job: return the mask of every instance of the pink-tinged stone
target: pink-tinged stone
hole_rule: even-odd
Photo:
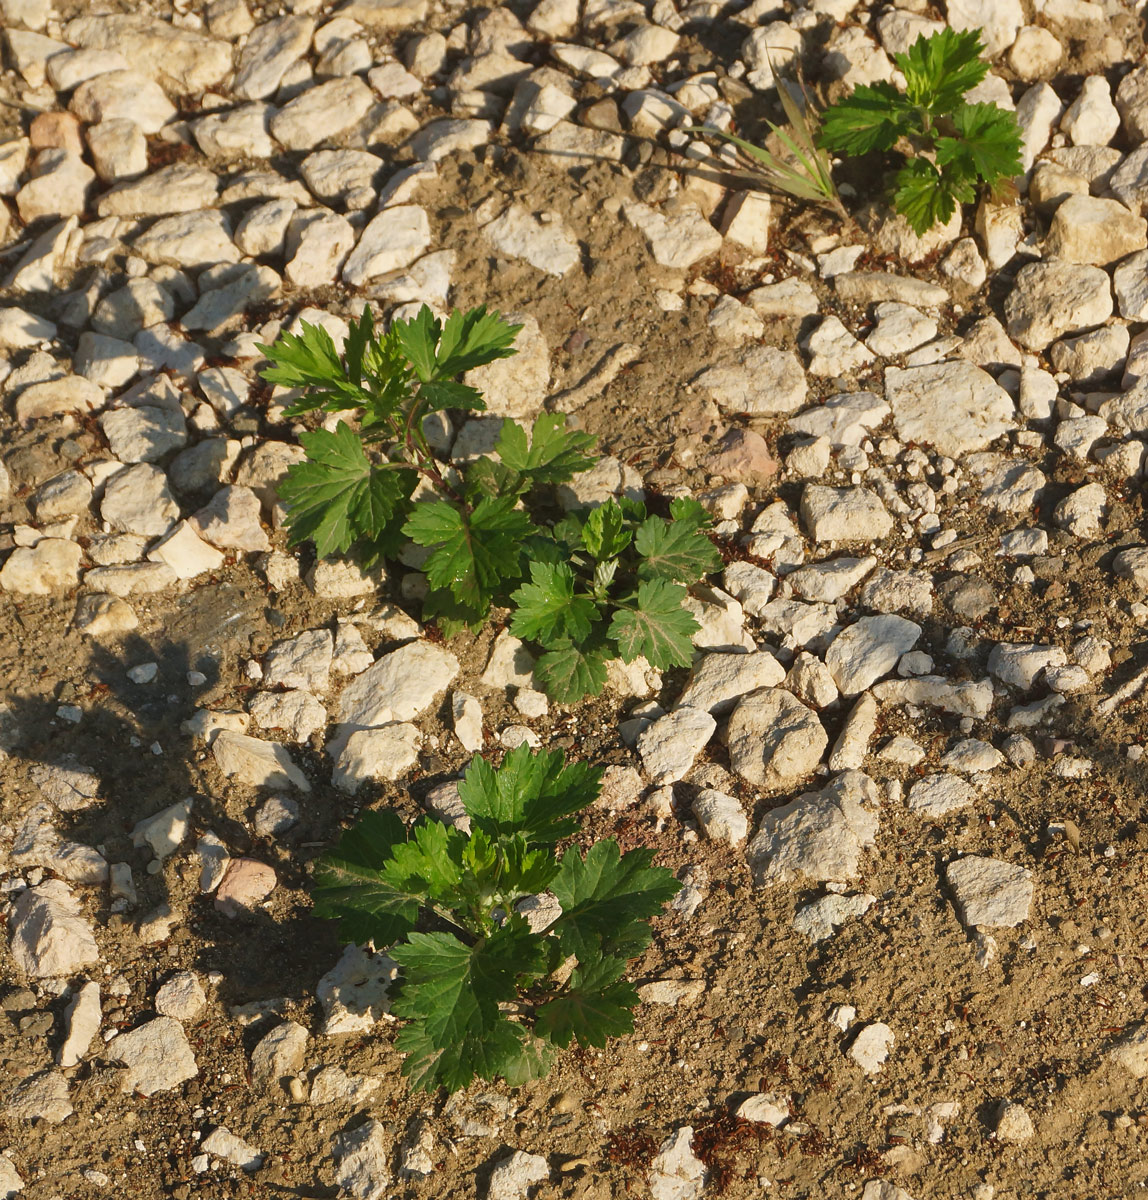
[[[770,452],[764,437],[750,430],[735,428],[728,431],[715,448],[704,460],[704,466],[711,472],[752,487],[765,485],[777,472],[778,464]]]
[[[274,889],[277,881],[274,869],[254,859],[237,858],[230,861],[215,897],[215,908],[228,917],[235,917],[258,906]]]

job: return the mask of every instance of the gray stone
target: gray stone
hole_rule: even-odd
[[[316,984],[316,996],[324,1012],[324,1021],[321,1031],[325,1036],[365,1032],[374,1027],[390,1009],[389,988],[398,976],[398,965],[383,953],[374,953],[355,945],[348,945],[337,963]]]
[[[302,1070],[309,1035],[306,1028],[294,1021],[285,1021],[272,1029],[262,1037],[251,1053],[251,1078],[253,1086],[264,1091],[276,1088],[285,1077],[296,1075]]]
[[[263,1155],[254,1147],[232,1133],[224,1126],[217,1126],[200,1144],[201,1152],[222,1160],[249,1172],[254,1172],[262,1165]]]
[[[334,646],[334,637],[328,629],[312,629],[286,640],[275,643],[265,657],[263,664],[264,673],[263,682],[265,687],[300,688],[319,694],[327,690]]]
[[[1051,259],[1103,267],[1144,249],[1147,241],[1148,221],[1132,213],[1120,201],[1084,195],[1073,195],[1059,205],[1053,217],[1045,243],[1045,252]]]
[[[816,943],[831,937],[839,925],[864,915],[876,901],[876,897],[868,894],[852,894],[846,895],[830,893],[798,909],[793,920],[794,929]]]
[[[266,98],[275,92],[289,67],[307,52],[315,27],[314,20],[306,16],[295,15],[275,18],[257,27],[250,35],[240,57],[232,91],[240,99],[254,100]]]
[[[766,814],[746,852],[755,882],[760,887],[796,881],[845,881],[859,875],[861,851],[874,845],[879,822],[875,809],[879,806],[879,791],[871,779],[859,771],[846,771],[819,792],[807,794]]]
[[[219,489],[209,504],[195,513],[188,522],[200,538],[218,548],[255,552],[271,550],[270,542],[260,522],[261,505],[259,499],[251,489],[235,485],[229,485]]]
[[[560,279],[581,262],[581,253],[577,241],[564,225],[559,213],[549,212],[536,216],[519,204],[512,204],[506,211],[483,227],[483,233],[499,253],[511,258],[521,258],[540,271]]]
[[[121,461],[127,463],[154,462],[187,442],[187,428],[182,412],[145,406],[115,409],[104,413],[100,418],[100,424],[113,455]]]
[[[208,210],[162,217],[146,231],[134,240],[133,250],[149,263],[191,268],[205,268],[220,263],[237,262],[239,253],[231,238],[231,230],[226,216],[218,210]]]
[[[697,821],[709,840],[723,842],[735,847],[744,842],[748,834],[749,823],[740,803],[736,798],[714,789],[705,788],[700,791],[693,801],[692,808]]]
[[[30,1122],[42,1122],[52,1125],[60,1124],[74,1113],[74,1109],[70,1100],[67,1079],[60,1071],[48,1070],[29,1076],[15,1085],[4,1104],[4,1113],[9,1119]]]
[[[1065,666],[1068,657],[1062,647],[1022,643],[1018,644],[998,643],[989,655],[987,666],[989,673],[1008,686],[1027,692],[1033,687],[1037,679],[1046,668]]]
[[[423,736],[417,726],[407,723],[391,722],[369,728],[359,728],[336,741],[337,750],[329,746],[334,758],[332,783],[341,790],[354,795],[364,782],[375,779],[390,780],[398,779],[417,762]]]
[[[281,692],[259,692],[250,702],[249,711],[256,724],[264,729],[282,730],[289,741],[300,743],[309,739],[311,735],[326,726],[328,717],[325,707],[308,691],[297,689]]]
[[[353,287],[360,287],[372,279],[409,266],[425,252],[430,244],[430,229],[425,209],[414,205],[401,205],[383,209],[365,228],[357,244],[346,260],[342,270],[342,279]]]
[[[545,1157],[517,1150],[497,1163],[491,1173],[486,1200],[525,1200],[533,1185],[550,1178],[550,1167]]]
[[[201,983],[193,971],[183,970],[170,975],[155,993],[155,1009],[158,1014],[182,1021],[193,1020],[200,1015],[207,1003],[207,998]]]
[[[347,219],[340,215],[324,209],[299,211],[291,218],[286,235],[286,277],[299,288],[314,288],[334,283],[343,264],[355,244],[355,231]]]
[[[684,203],[668,217],[641,202],[628,200],[623,203],[622,210],[625,219],[646,237],[655,260],[660,266],[683,270],[687,269],[700,260],[718,252],[723,244],[723,237],[705,218],[694,203]]]
[[[323,141],[336,138],[364,117],[374,101],[368,83],[354,75],[329,80],[308,88],[271,118],[270,130],[275,139],[288,150],[310,150]]]
[[[33,978],[70,977],[99,962],[99,952],[87,921],[80,914],[80,906],[67,884],[60,880],[49,880],[21,893],[14,902],[10,921],[12,958],[21,971]]]
[[[219,192],[219,180],[214,173],[201,167],[175,163],[138,180],[118,184],[102,195],[97,206],[98,216],[142,217],[190,212],[214,207]]]

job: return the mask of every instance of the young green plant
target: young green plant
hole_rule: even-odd
[[[596,509],[563,515],[555,503],[555,489],[597,464],[593,436],[567,428],[563,415],[541,414],[529,432],[515,421],[504,420],[492,455],[454,466],[438,461],[424,430],[425,419],[438,411],[473,412],[486,408],[480,391],[457,376],[511,354],[518,329],[482,307],[454,313],[443,323],[425,305],[412,320],[394,320],[385,334],[378,331],[369,307],[353,322],[341,353],[324,327],[307,324],[260,349],[272,363],[263,379],[300,392],[287,414],[325,413],[335,424],[300,435],[307,460],[290,468],[280,490],[292,544],[311,539],[320,557],[355,550],[368,565],[398,555],[410,542],[421,549],[429,592],[422,612],[449,633],[484,622],[493,604],[511,609],[511,630],[539,651],[537,677],[551,698],[568,704],[603,690],[609,661],[645,659],[658,670],[689,664],[697,622],[683,606],[689,586],[720,566],[720,556],[705,533],[710,518],[696,501],[674,500],[665,519],[634,499],[611,500]]]
[[[602,771],[583,763],[566,765],[559,751],[534,752],[521,745],[495,769],[482,758],[474,758],[458,788],[468,819],[468,831],[426,818],[408,830],[394,811],[368,811],[317,866],[314,897],[316,915],[339,919],[345,940],[385,948],[400,970],[398,994],[390,1010],[406,1022],[395,1044],[406,1056],[402,1070],[416,1090],[457,1089],[481,1079],[503,1078],[513,1086],[546,1073],[559,1049],[605,1045],[607,1038],[632,1032],[637,993],[625,977],[628,961],[645,950],[652,938],[649,921],[681,887],[668,870],[652,865],[653,852],[645,847],[622,853],[613,838],[594,843],[584,854],[575,847],[558,853],[557,843],[577,830],[574,815],[595,801]]]
[[[918,235],[951,218],[958,204],[975,201],[979,186],[1001,193],[1022,170],[1022,136],[1014,114],[992,103],[969,103],[963,98],[985,78],[989,66],[979,57],[984,49],[978,29],[957,32],[948,28],[928,37],[920,36],[907,52],[893,55],[907,85],[902,93],[890,81],[859,85],[845,98],[824,111],[819,145],[832,153],[852,156],[893,152],[904,160],[891,178],[893,205]]]

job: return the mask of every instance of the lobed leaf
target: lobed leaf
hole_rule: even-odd
[[[849,155],[861,155],[876,151],[888,151],[912,128],[915,115],[893,84],[883,81],[870,85],[860,84],[846,97],[827,108],[823,116],[819,143],[831,152]]]
[[[625,959],[589,953],[573,972],[566,988],[553,1000],[538,1009],[534,1031],[566,1049],[573,1038],[583,1047],[603,1047],[609,1037],[633,1032],[632,1010],[640,1000],[633,986],[622,978],[627,965]]]
[[[315,872],[314,909],[315,916],[339,920],[341,933],[346,941],[359,944],[373,941],[377,947],[387,946],[413,929],[423,897],[420,891],[397,887],[384,875],[384,868],[393,853],[406,843],[406,828],[393,811],[367,811],[355,826],[344,833],[334,849],[320,859]]]
[[[418,545],[435,548],[423,567],[433,589],[448,589],[456,602],[471,609],[485,611],[494,597],[507,585],[522,577],[522,542],[536,531],[527,514],[515,508],[516,500],[512,497],[485,497],[469,512],[441,500],[417,504],[403,527],[403,532]]]
[[[596,604],[588,597],[574,594],[575,578],[572,568],[566,563],[553,564],[530,562],[531,582],[523,584],[510,598],[516,607],[509,626],[514,636],[546,645],[559,638],[567,638],[576,643],[586,640],[601,614]]]
[[[291,465],[278,492],[287,509],[287,523],[292,544],[308,539],[312,540],[320,557],[346,552],[357,542],[367,542],[384,549],[397,548],[397,523],[405,514],[418,478],[413,471],[370,462],[359,435],[342,421],[331,431],[323,429],[301,435],[300,439],[308,458],[303,462]]]
[[[643,655],[658,671],[689,664],[693,653],[692,636],[699,628],[695,618],[681,605],[687,593],[681,585],[663,578],[643,579],[639,584],[635,607],[622,608],[615,612],[608,630],[608,636],[615,641],[623,661],[630,662]]]
[[[621,507],[612,499],[589,512],[581,530],[581,541],[590,554],[600,561],[612,559],[623,552],[633,539],[633,532],[625,527],[625,519]]]
[[[988,72],[988,64],[979,57],[985,49],[978,29],[958,31],[947,27],[930,36],[920,35],[907,52],[895,54],[894,58],[906,81],[906,98],[910,105],[923,108],[936,115],[951,113],[961,102],[965,93],[978,85]]]
[[[566,852],[551,888],[564,911],[552,927],[565,953],[574,954],[584,963],[597,954],[631,957],[647,947],[652,936],[648,922],[682,887],[667,869],[652,866],[653,850],[643,847],[621,855],[617,842],[608,838],[592,845],[583,858],[575,848]]]
[[[565,428],[565,415],[543,413],[534,421],[529,442],[524,429],[514,421],[504,421],[496,449],[502,463],[535,484],[545,485],[565,482],[594,465],[597,459],[587,453],[597,440],[591,435]]]
[[[952,125],[957,137],[939,137],[936,144],[936,162],[939,167],[952,167],[963,177],[984,182],[990,186],[1023,173],[1022,152],[1023,139],[1015,115],[992,103],[960,104],[952,115]]]
[[[557,703],[573,704],[587,697],[600,694],[607,681],[607,656],[601,649],[575,646],[569,639],[556,639],[539,659],[535,667],[534,676],[548,696]]]
[[[668,522],[657,516],[648,517],[639,527],[634,538],[635,549],[643,557],[639,567],[639,577],[646,579],[664,579],[685,584],[694,583],[700,578],[720,568],[722,560],[717,550],[701,530],[700,518],[691,510],[685,509],[690,516]],[[706,525],[709,519],[701,509]]]
[[[569,817],[593,803],[599,794],[601,770],[584,762],[566,764],[561,750],[532,752],[525,743],[509,753],[496,770],[482,757],[474,757],[458,787],[459,795],[475,829],[494,839],[506,840],[520,835],[527,847],[550,846],[577,829],[577,823]]]

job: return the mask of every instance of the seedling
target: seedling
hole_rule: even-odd
[[[465,371],[514,354],[512,343],[519,328],[481,307],[439,321],[425,305],[414,319],[393,321],[385,335],[377,332],[369,306],[351,327],[341,354],[326,329],[303,322],[299,335],[283,333],[273,346],[258,347],[274,365],[262,374],[266,381],[302,391],[287,413],[289,417],[318,411],[339,416],[337,425],[300,435],[308,459],[290,468],[280,490],[292,544],[311,539],[320,557],[356,550],[367,564],[397,556],[409,541],[428,552],[422,566],[430,587],[423,616],[437,620],[447,634],[484,622],[493,604],[512,608],[511,630],[541,651],[536,677],[553,700],[570,703],[603,690],[609,660],[646,658],[657,670],[690,663],[696,622],[683,605],[687,586],[720,566],[721,558],[705,533],[710,518],[694,500],[674,500],[668,521],[632,500],[611,501],[587,513],[563,515],[554,506],[553,489],[596,464],[593,436],[567,428],[562,414],[539,415],[529,432],[512,419],[503,422],[494,454],[457,469],[437,460],[424,431],[424,419],[438,410],[482,411],[485,405],[479,390],[456,379]],[[343,418],[357,415],[357,430]]]
[[[385,947],[400,969],[400,985],[391,1011],[406,1022],[395,1044],[406,1056],[402,1070],[416,1090],[465,1088],[476,1077],[518,1084],[546,1073],[560,1048],[604,1046],[608,1038],[632,1032],[637,992],[624,977],[629,960],[642,952],[653,939],[649,921],[681,887],[668,870],[652,865],[653,851],[644,847],[622,854],[613,838],[594,843],[585,854],[573,847],[558,855],[557,843],[578,829],[573,817],[599,795],[601,770],[584,763],[565,765],[561,751],[535,752],[521,745],[495,769],[482,758],[474,758],[457,790],[470,820],[470,833],[427,818],[408,830],[394,811],[367,811],[316,870],[315,913],[340,920],[345,940]],[[532,922],[518,910],[522,902],[547,891],[562,909]]]
[[[999,193],[1022,171],[1020,130],[1014,115],[992,103],[967,103],[963,97],[984,79],[989,67],[980,57],[984,47],[977,29],[957,32],[947,28],[927,38],[921,35],[908,51],[893,56],[907,83],[903,94],[889,81],[857,86],[849,96],[825,110],[819,144],[832,153],[858,156],[874,152],[896,152],[905,160],[892,177],[893,205],[918,235],[950,219],[958,203],[974,202],[979,185]]]

